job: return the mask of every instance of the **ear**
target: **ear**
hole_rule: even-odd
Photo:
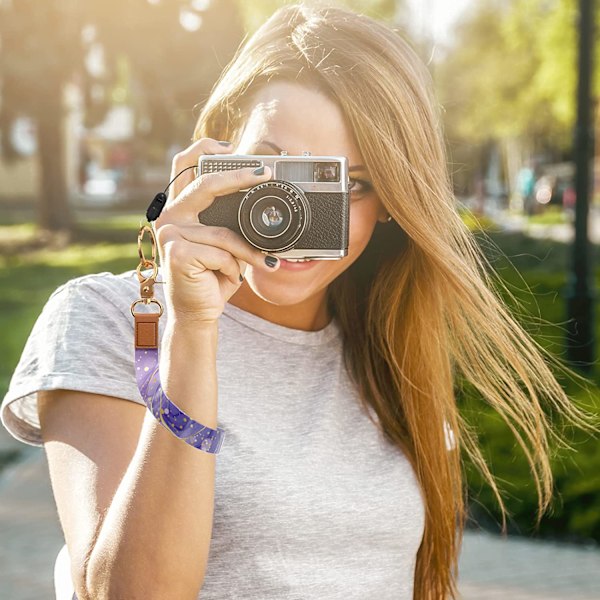
[[[386,209],[382,206],[379,211],[378,216],[378,222],[383,223],[388,223],[390,219],[390,215]]]
[[[377,221],[381,223],[386,223],[389,216],[389,214],[387,210],[383,204],[381,202],[377,196]]]

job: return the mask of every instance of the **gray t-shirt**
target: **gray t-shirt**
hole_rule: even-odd
[[[214,520],[208,566],[201,594],[202,600],[233,598],[253,600],[361,599],[397,600],[412,599],[415,563],[424,528],[424,504],[414,472],[403,452],[388,442],[367,416],[343,365],[341,334],[335,319],[320,331],[304,331],[281,326],[227,303],[219,322],[217,365],[218,381],[218,425],[226,431],[224,443],[216,459]],[[36,391],[61,388],[114,396],[144,405],[135,381],[132,302],[139,297],[139,282],[134,269],[117,275],[105,272],[78,277],[57,288],[47,301],[30,334],[0,409],[1,422],[16,439],[41,447]],[[161,340],[168,317],[162,285],[155,285],[155,294],[166,310],[158,322]]]

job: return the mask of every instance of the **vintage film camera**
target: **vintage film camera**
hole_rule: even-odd
[[[332,260],[342,258],[348,254],[349,198],[348,162],[345,156],[312,156],[309,152],[289,156],[284,151],[280,155],[245,155],[217,154],[201,156],[198,163],[198,174],[249,167],[269,166],[273,174],[270,180],[232,194],[217,196],[209,207],[198,213],[199,222],[206,225],[224,226],[240,234],[253,246],[265,252],[278,254],[279,258]]]

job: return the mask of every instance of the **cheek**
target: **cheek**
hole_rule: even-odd
[[[377,222],[377,206],[376,202],[366,198],[362,200],[356,200],[352,203],[350,208],[349,229],[349,242],[348,255],[339,261],[323,261],[322,274],[326,273],[325,277],[329,282],[342,272],[346,270],[360,255],[368,243]]]
[[[377,222],[377,207],[376,202],[365,199],[361,200],[357,200],[352,203],[350,207],[349,240],[349,256],[357,257],[363,251],[370,239],[373,231]]]

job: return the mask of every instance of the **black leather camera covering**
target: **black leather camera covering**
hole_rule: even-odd
[[[343,249],[347,254],[348,242],[349,214],[348,193],[340,192],[331,193],[323,192],[303,192],[311,209],[311,222],[309,226],[293,246],[294,249]],[[238,225],[238,211],[240,203],[247,192],[237,192],[223,196],[217,196],[211,205],[203,211],[198,212],[199,222],[206,225],[226,227],[243,236]]]

